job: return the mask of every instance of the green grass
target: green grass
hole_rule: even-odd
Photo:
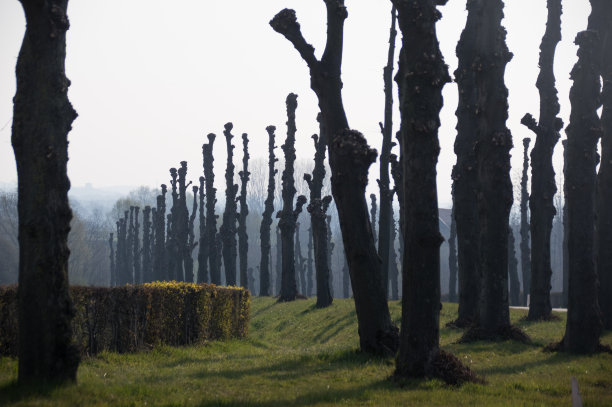
[[[153,405],[184,406],[279,406],[372,405],[391,406],[424,405],[429,406],[478,405],[511,406],[570,405],[570,377],[577,377],[585,406],[612,406],[612,355],[580,356],[541,352],[542,345],[562,338],[565,321],[533,323],[519,321],[526,311],[512,311],[512,319],[532,337],[534,344],[529,345],[510,342],[493,343],[455,344],[461,331],[442,328],[441,345],[459,357],[487,381],[485,385],[468,384],[460,387],[450,387],[437,380],[411,381],[400,387],[388,380],[395,367],[391,359],[371,359],[359,354],[355,310],[351,300],[336,300],[331,308],[316,310],[312,299],[282,305],[269,298],[254,298],[252,302],[251,327],[248,339],[212,343],[206,346],[174,348],[160,347],[145,353],[117,355],[109,352],[83,361],[78,371],[78,384],[57,388],[20,388],[15,385],[17,366],[16,360],[0,359],[0,406],[38,405],[42,406],[105,405],[146,406]],[[440,322],[444,324],[456,316],[456,305],[444,304]],[[399,323],[400,303],[394,301],[391,306],[393,318]],[[601,338],[604,343],[612,343],[612,332]]]

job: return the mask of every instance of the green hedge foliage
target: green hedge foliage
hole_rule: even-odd
[[[248,290],[236,287],[220,287],[209,284],[198,284],[179,282],[156,282],[141,285],[116,287],[88,287],[72,286],[70,290],[75,310],[75,316],[72,322],[73,337],[84,355],[94,355],[102,351],[130,352],[149,349],[158,344],[165,344],[174,346],[203,343],[210,340],[241,338],[247,336],[250,311],[250,294]],[[18,343],[17,286],[0,286],[0,355],[16,357]]]

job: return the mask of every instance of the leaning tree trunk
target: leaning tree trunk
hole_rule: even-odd
[[[152,232],[151,225],[152,227],[151,218],[151,206],[148,205],[144,207],[143,214],[143,237],[142,260],[142,282],[151,282],[152,269],[151,254],[151,236],[152,238],[151,230]]]
[[[71,326],[74,310],[69,294],[68,271],[69,250],[67,244],[72,214],[68,200],[69,180],[67,175],[68,147],[67,135],[77,114],[68,100],[67,93],[70,82],[65,75],[66,34],[69,24],[66,12],[68,0],[49,0],[43,1],[21,0],[26,20],[26,30],[16,66],[17,91],[14,100],[12,143],[17,164],[18,182],[19,253],[18,316],[19,325],[18,383],[76,381],[76,374],[80,358],[78,350],[72,342]]]
[[[310,190],[310,202],[307,209],[310,214],[311,220],[312,238],[314,246],[314,255],[316,279],[317,291],[317,300],[316,307],[321,308],[326,307],[332,304],[333,300],[329,280],[330,269],[326,260],[328,255],[327,240],[327,228],[325,222],[326,213],[331,199],[330,195],[322,198],[322,190],[325,173],[325,167],[324,165],[328,136],[320,113],[317,117],[320,125],[320,136],[313,135],[314,144],[315,148],[314,167],[312,174],[304,174],[304,178],[308,185]]]
[[[391,320],[381,278],[381,266],[374,242],[365,196],[368,168],[376,160],[376,151],[369,148],[363,135],[349,128],[342,101],[341,65],[344,23],[347,13],[343,0],[330,1],[326,0],[328,30],[325,49],[320,60],[316,58],[313,47],[303,38],[294,10],[285,9],[278,13],[270,22],[273,29],[281,34],[292,43],[308,66],[311,78],[311,87],[317,95],[324,125],[329,137],[329,157],[332,174],[331,181],[332,191],[338,212],[354,295],[359,329],[361,350],[369,353],[393,355],[398,348],[398,331]]]
[[[509,226],[508,235],[508,240],[509,282],[510,287],[509,291],[510,295],[510,305],[514,306],[518,306],[521,304],[520,299],[520,284],[518,276],[518,263],[516,257],[515,244],[515,240],[513,231],[511,226]]]
[[[238,227],[237,231],[238,235],[240,269],[240,280],[241,286],[248,289],[249,287],[247,272],[248,266],[248,246],[247,221],[248,212],[247,197],[247,183],[249,180],[250,173],[248,170],[248,162],[249,158],[248,147],[248,135],[245,133],[242,134],[243,146],[243,169],[238,173],[241,181],[241,186],[239,199],[240,205],[240,211],[238,219]]]
[[[600,19],[603,23],[599,32],[602,43],[601,53],[602,57],[601,64],[601,74],[603,81],[602,100],[603,108],[601,116],[602,129],[601,146],[601,160],[597,180],[597,243],[598,247],[597,254],[597,266],[599,277],[599,299],[602,315],[602,320],[605,329],[612,329],[612,208],[611,204],[612,200],[612,30],[609,23],[612,18],[612,6],[610,2],[606,2]]]
[[[477,98],[474,107],[476,117],[472,117],[478,146],[476,150],[478,182],[478,197],[477,202],[478,212],[480,263],[482,285],[478,323],[474,328],[467,332],[465,338],[476,339],[488,339],[507,338],[526,340],[526,336],[518,329],[510,325],[508,293],[508,233],[509,215],[513,200],[513,190],[510,178],[510,150],[512,146],[512,136],[506,125],[508,114],[507,96],[508,92],[504,82],[505,67],[512,57],[505,44],[506,32],[501,23],[504,5],[502,0],[490,0],[488,1],[473,1],[468,4],[468,25],[475,24],[473,31],[477,59],[488,61],[485,66],[478,64],[473,67]],[[457,202],[461,199],[456,195]]]
[[[523,280],[523,305],[528,305],[527,297],[531,292],[531,259],[529,236],[529,232],[530,228],[529,224],[528,207],[530,199],[528,191],[528,172],[529,164],[528,151],[531,138],[523,138],[523,167],[521,181],[520,222],[520,243],[521,265]]]
[[[209,244],[208,246],[208,238],[206,230],[205,199],[205,180],[203,176],[199,176],[199,181],[199,241],[198,260],[197,283],[207,283],[210,281],[207,267]]]
[[[161,194],[157,196],[156,209],[155,234],[155,249],[154,260],[153,279],[157,281],[162,281],[166,279],[166,275],[167,261],[165,245],[166,229],[165,221],[166,217],[166,203],[165,205],[167,189],[166,184],[161,184]]]
[[[602,329],[601,315],[597,297],[598,281],[594,261],[594,239],[596,180],[596,167],[598,162],[597,143],[602,133],[601,123],[597,113],[600,103],[600,80],[597,67],[599,36],[595,31],[579,32],[574,42],[579,46],[578,60],[571,73],[571,77],[574,82],[570,92],[571,112],[569,125],[566,130],[567,136],[567,164],[565,178],[568,216],[569,285],[568,312],[565,335],[560,344],[562,350],[578,353],[596,353],[600,348],[599,339]]]
[[[539,62],[540,70],[536,85],[540,94],[540,114],[539,123],[528,113],[520,121],[537,135],[531,155],[532,176],[530,204],[531,222],[531,272],[530,301],[528,319],[533,320],[550,318],[552,310],[550,299],[551,279],[552,275],[550,245],[553,220],[555,215],[554,196],[557,191],[552,160],[553,151],[560,137],[559,131],[564,124],[558,116],[560,107],[555,86],[554,61],[556,47],[561,39],[561,17],[562,11],[561,0],[547,0],[548,19],[545,33],[541,41]]]
[[[224,133],[226,139],[227,153],[227,163],[225,175],[226,184],[225,199],[225,209],[223,215],[223,222],[220,228],[220,233],[223,247],[222,252],[226,281],[226,285],[231,286],[235,286],[237,282],[236,279],[236,259],[237,255],[236,238],[236,226],[237,214],[236,197],[238,189],[238,185],[234,183],[234,173],[233,154],[234,146],[231,141],[234,136],[230,133],[233,127],[233,123],[226,123]]]
[[[139,216],[140,207],[136,206],[134,208],[134,221],[133,244],[133,256],[134,278],[134,284],[141,284],[141,254],[139,232],[140,231]]]
[[[286,99],[287,113],[288,117],[287,126],[287,137],[285,142],[281,147],[285,156],[285,168],[282,174],[282,190],[283,206],[282,210],[277,213],[281,234],[282,256],[282,271],[281,288],[279,301],[283,302],[288,301],[292,301],[296,299],[297,291],[296,274],[294,256],[294,237],[297,219],[306,200],[304,196],[300,195],[294,208],[293,200],[296,193],[294,177],[294,163],[296,158],[295,147],[295,135],[296,131],[295,118],[295,113],[297,106],[297,95],[290,93]]]
[[[262,215],[262,220],[260,228],[261,254],[260,263],[260,296],[271,296],[271,273],[270,269],[271,247],[271,226],[273,222],[272,217],[274,209],[275,176],[277,171],[274,167],[277,160],[274,153],[275,145],[275,126],[267,126],[266,130],[268,134],[268,150],[269,154],[268,167],[268,179],[267,194],[264,206],[264,211]]]
[[[207,137],[210,142],[203,144],[203,165],[206,188],[206,235],[208,244],[205,253],[209,263],[210,279],[211,283],[218,285],[222,284],[221,283],[220,266],[216,248],[217,222],[218,215],[215,214],[215,206],[217,201],[216,196],[216,188],[214,188],[213,153],[213,146],[216,135],[210,132]]]
[[[481,284],[481,274],[479,266],[479,222],[477,202],[478,178],[476,148],[481,110],[479,104],[478,79],[481,62],[481,52],[476,45],[484,38],[481,31],[483,26],[482,16],[475,12],[483,7],[482,0],[468,3],[468,15],[466,24],[456,48],[456,54],[458,58],[458,66],[454,74],[458,89],[457,126],[457,134],[454,147],[457,160],[452,172],[455,203],[454,209],[457,233],[458,271],[459,300],[458,317],[452,324],[458,327],[467,327],[477,321]]]
[[[453,204],[451,211],[451,215],[450,236],[448,241],[449,247],[449,255],[448,259],[449,271],[449,302],[457,302],[457,257],[456,242],[457,238],[455,214],[454,184],[452,187],[452,198]]]
[[[404,202],[404,237],[405,253],[403,267],[402,302],[402,317],[399,352],[396,361],[395,377],[438,377],[448,381],[457,381],[457,377],[449,378],[449,374],[438,366],[446,364],[449,357],[458,364],[458,360],[441,352],[439,348],[440,278],[440,246],[444,239],[439,231],[439,222],[436,177],[436,168],[439,152],[438,129],[440,125],[439,114],[443,104],[442,87],[451,80],[439,48],[435,26],[440,14],[432,0],[416,0],[408,3],[401,0],[393,0],[393,4],[397,7],[399,26],[402,33],[402,45],[396,79],[399,88],[401,124],[398,136],[402,160],[402,190]]]
[[[379,123],[382,134],[382,142],[380,158],[380,175],[378,182],[380,193],[380,210],[378,222],[379,226],[378,245],[378,253],[382,261],[381,271],[383,286],[386,297],[389,297],[388,292],[390,273],[390,260],[392,245],[390,241],[391,231],[391,227],[393,192],[390,188],[389,165],[391,150],[394,144],[392,140],[393,90],[393,69],[395,46],[397,31],[395,27],[396,23],[396,9],[393,5],[391,12],[391,25],[389,39],[389,43],[387,64],[383,70],[384,92],[385,96],[384,119],[384,123]]]

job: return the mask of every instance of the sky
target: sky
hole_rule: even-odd
[[[295,8],[305,39],[315,47],[317,56],[322,54],[325,41],[325,7],[323,1],[303,0],[223,1],[179,0],[171,2],[156,0],[81,0],[69,2],[68,13],[71,25],[67,35],[66,73],[71,82],[69,98],[79,115],[70,134],[68,173],[74,187],[90,183],[95,187],[158,185],[169,181],[169,169],[185,159],[189,165],[188,179],[197,180],[202,172],[201,147],[208,133],[218,134],[214,149],[216,182],[222,183],[226,157],[223,125],[230,121],[234,123],[235,164],[241,160],[241,133],[249,133],[251,158],[267,157],[267,125],[277,126],[277,145],[282,144],[286,131],[285,97],[291,92],[298,94],[296,150],[299,158],[310,159],[315,155],[311,135],[317,132],[317,100],[310,87],[307,67],[291,44],[268,25],[269,20],[283,8]],[[345,23],[343,67],[343,99],[350,127],[362,131],[371,146],[380,151],[382,139],[378,123],[383,120],[384,102],[382,72],[388,49],[391,1],[347,0],[348,18]],[[535,84],[538,73],[538,52],[546,21],[546,0],[506,0],[504,25],[508,31],[507,44],[514,56],[506,71],[510,110],[507,124],[513,135],[512,166],[515,179],[522,165],[522,138],[535,136],[519,122],[527,111],[538,117],[539,97]],[[11,143],[12,99],[15,93],[15,66],[25,27],[23,12],[18,0],[0,0],[0,185],[16,182],[17,176]],[[576,59],[576,47],[573,43],[576,33],[586,28],[590,8],[588,0],[570,0],[563,3],[562,41],[557,48],[555,71],[563,121],[569,123],[569,74]],[[444,88],[444,103],[439,134],[441,149],[438,166],[439,206],[450,207],[450,172],[456,160],[453,150],[456,123],[457,87],[452,82]],[[443,17],[436,27],[442,51],[451,73],[457,68],[455,48],[466,19],[465,0],[450,0],[441,10]],[[378,163],[371,166],[368,193],[375,192],[379,169]],[[558,173],[562,167],[560,142],[555,151],[555,166]],[[394,105],[394,128],[400,127],[397,99]]]

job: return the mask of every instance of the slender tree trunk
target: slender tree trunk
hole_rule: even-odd
[[[217,201],[216,196],[216,188],[214,188],[213,153],[213,146],[216,135],[210,132],[207,137],[210,142],[203,144],[203,165],[206,188],[206,233],[208,245],[206,252],[208,258],[211,283],[221,285],[221,280],[219,258],[217,255],[217,221],[218,215],[215,214],[215,206]]]
[[[198,263],[197,280],[198,283],[207,283],[210,281],[207,267],[209,248],[207,231],[206,230],[205,199],[205,178],[201,175],[199,178],[199,240]]]
[[[327,236],[326,240],[327,246],[327,265],[329,272],[329,286],[332,299],[334,296],[333,280],[334,280],[333,270],[332,263],[333,249],[334,251],[335,244],[332,240],[333,236],[332,237],[331,220],[331,215],[326,215],[326,224]]]
[[[141,284],[141,254],[139,233],[140,229],[139,218],[140,207],[136,206],[134,208],[134,221],[133,244],[133,256],[134,278],[134,284]]]
[[[377,234],[376,232],[377,210],[377,204],[376,195],[374,194],[370,194],[371,203],[370,210],[370,221],[372,225],[372,230],[374,238],[374,243],[376,246],[377,242],[376,238]],[[386,289],[387,283],[387,279],[383,280],[384,281],[382,282],[385,287],[385,292],[388,290]]]
[[[552,160],[553,150],[560,137],[559,131],[564,124],[558,116],[560,107],[555,86],[554,61],[556,47],[561,39],[561,17],[562,11],[561,0],[547,0],[548,14],[546,30],[541,42],[539,63],[540,71],[536,85],[540,94],[540,124],[536,122],[531,115],[527,114],[520,121],[536,134],[535,144],[531,154],[532,162],[532,180],[530,205],[531,217],[531,268],[530,305],[528,319],[533,320],[550,318],[552,310],[550,296],[552,271],[550,250],[553,221],[555,215],[554,196],[557,191]]]
[[[311,87],[318,98],[323,122],[329,137],[329,155],[332,174],[331,180],[332,192],[338,211],[343,240],[350,272],[358,320],[361,350],[368,353],[394,355],[398,345],[398,331],[391,320],[381,280],[381,266],[374,242],[365,196],[368,168],[376,160],[376,151],[369,148],[363,135],[349,128],[342,101],[341,65],[344,21],[348,15],[343,0],[325,0],[328,27],[326,46],[320,61],[316,58],[313,47],[307,43],[302,35],[294,10],[285,9],[278,13],[270,23],[273,29],[286,37],[294,46],[310,69]]]
[[[453,205],[451,211],[451,215],[450,236],[448,241],[449,247],[449,255],[448,259],[449,269],[449,302],[457,302],[457,260],[456,241],[457,237],[455,215],[454,185],[452,187],[452,197]]]
[[[568,215],[569,286],[568,311],[565,335],[560,344],[561,349],[576,353],[594,353],[600,349],[599,339],[602,329],[601,315],[597,297],[598,281],[594,261],[594,237],[596,181],[596,166],[598,162],[597,143],[602,133],[601,124],[597,113],[600,103],[600,81],[597,67],[599,36],[595,31],[585,31],[578,33],[575,42],[579,47],[578,60],[571,73],[571,77],[574,82],[570,92],[570,101],[572,106],[569,125],[566,130],[567,135],[566,192]]]
[[[248,289],[249,289],[247,272],[248,266],[248,246],[247,221],[247,217],[249,212],[247,202],[247,184],[249,180],[250,173],[248,170],[248,162],[249,158],[248,147],[248,135],[245,133],[242,134],[243,146],[243,169],[238,173],[241,181],[241,186],[239,199],[240,205],[240,211],[238,219],[238,227],[237,231],[238,235],[240,269],[240,280],[241,286]]]
[[[305,262],[301,249],[300,232],[300,224],[298,221],[296,224],[295,239],[295,265],[297,273],[299,277],[299,292],[306,296],[306,287]]]
[[[127,223],[126,222],[127,233],[125,249],[126,256],[125,267],[125,284],[134,284],[134,253],[133,249],[134,243],[134,213],[135,207],[130,205],[129,216]]]
[[[399,88],[401,124],[398,135],[402,157],[402,190],[404,202],[404,234],[405,254],[403,266],[402,303],[402,318],[399,353],[396,362],[395,376],[408,377],[447,377],[437,366],[442,358],[439,347],[440,277],[440,245],[444,240],[439,231],[439,222],[436,177],[436,166],[440,149],[438,140],[439,114],[443,104],[442,88],[450,79],[447,67],[441,54],[434,25],[441,16],[432,0],[417,0],[409,3],[398,0],[394,0],[398,13],[399,27],[402,33],[402,46],[396,80]]]
[[[391,295],[391,300],[399,300],[398,275],[399,275],[397,258],[396,257],[395,246],[396,234],[397,236],[395,221],[394,216],[394,212],[395,211],[391,210],[390,215],[390,234],[391,234],[389,247],[390,251],[389,260],[389,272]]]
[[[383,70],[384,91],[385,95],[384,123],[379,123],[383,137],[380,158],[380,176],[378,182],[380,193],[380,204],[378,246],[378,253],[382,261],[381,270],[383,286],[386,297],[389,298],[388,291],[390,275],[389,268],[390,268],[391,242],[390,244],[393,191],[390,189],[389,164],[391,150],[394,144],[392,141],[393,89],[393,66],[395,50],[395,45],[397,32],[396,27],[396,9],[393,5],[391,12],[391,23],[387,64]]]
[[[308,250],[307,257],[307,274],[306,278],[307,282],[306,295],[310,297],[313,295],[313,281],[314,273],[313,266],[314,262],[313,253],[314,248],[313,243],[313,238],[312,223],[310,228],[308,230],[308,235],[309,239],[307,249]]]
[[[151,258],[151,207],[147,205],[144,207],[143,214],[143,237],[142,260],[142,282],[148,282],[152,281],[151,276],[152,272],[151,265],[152,267]]]
[[[267,126],[266,130],[268,134],[268,149],[269,153],[268,168],[268,181],[267,192],[260,230],[261,251],[260,270],[260,296],[269,296],[272,294],[271,289],[271,272],[270,268],[271,236],[271,226],[273,222],[272,217],[274,209],[275,176],[277,171],[274,167],[277,160],[274,153],[275,145],[275,126]]]
[[[109,256],[110,264],[110,284],[108,284],[112,287],[116,285],[116,273],[115,262],[114,241],[114,234],[110,232],[109,240],[109,244],[110,252]]]
[[[80,358],[71,336],[71,320],[75,314],[69,294],[68,269],[69,251],[67,242],[72,214],[68,200],[69,180],[67,174],[67,136],[77,115],[68,99],[67,93],[70,82],[65,75],[66,35],[69,25],[67,14],[67,0],[49,0],[43,1],[21,0],[26,20],[26,31],[17,61],[16,71],[17,89],[14,99],[12,142],[17,165],[18,181],[19,253],[18,316],[19,323],[18,383],[76,381],[76,374]]]
[[[602,319],[605,329],[612,330],[612,209],[611,205],[612,199],[612,30],[609,23],[612,18],[612,6],[609,2],[605,2],[601,19],[603,23],[599,31],[602,44],[601,53],[602,57],[601,66],[601,75],[603,80],[602,101],[603,107],[601,117],[602,128],[601,149],[601,162],[597,179],[597,243],[598,247],[597,254],[597,267],[599,275],[599,299],[602,315]]]
[[[198,194],[199,186],[193,186],[192,189],[193,196],[192,211],[188,221],[188,240],[186,245],[186,249],[184,259],[185,281],[190,283],[194,282],[194,272],[192,252],[198,244],[195,240],[195,234],[194,227],[195,219],[197,215],[198,206],[197,205]]]
[[[175,281],[179,280],[178,273],[179,267],[181,267],[182,259],[180,255],[177,232],[179,228],[179,210],[178,175],[177,169],[173,167],[169,169],[171,177],[170,183],[171,187],[172,206],[170,210],[170,213],[167,218],[167,237],[166,242],[168,271],[167,269],[168,281]]]
[[[520,225],[520,235],[521,239],[520,243],[521,265],[523,280],[523,305],[528,306],[528,296],[531,292],[531,257],[529,237],[529,232],[530,228],[529,221],[528,208],[530,199],[528,191],[528,174],[529,164],[528,151],[531,139],[529,138],[523,138],[523,167],[521,181],[521,190],[520,213],[521,218]]]
[[[520,284],[518,276],[518,263],[516,258],[515,245],[515,240],[513,231],[511,226],[509,226],[508,233],[508,239],[509,273],[510,291],[509,289],[510,297],[510,305],[517,306],[521,304],[520,297]]]
[[[281,289],[282,273],[282,248],[281,237],[280,222],[277,222],[276,229],[276,266],[275,289],[275,294],[280,293]]]
[[[285,156],[285,168],[282,175],[282,188],[283,208],[277,215],[281,232],[282,258],[282,269],[281,288],[279,301],[283,302],[296,300],[297,288],[295,264],[294,237],[297,219],[307,199],[302,195],[298,197],[297,202],[294,209],[293,199],[296,193],[294,175],[294,163],[296,158],[295,147],[295,136],[296,132],[295,117],[295,112],[297,108],[297,95],[290,93],[286,99],[287,113],[288,117],[287,126],[287,137],[285,142],[281,147]]]
[[[226,279],[226,285],[232,286],[236,286],[236,259],[237,255],[236,244],[236,223],[237,217],[236,196],[238,189],[238,185],[234,183],[234,173],[233,154],[234,146],[231,141],[234,136],[230,133],[233,127],[233,123],[226,123],[224,133],[226,139],[227,151],[227,165],[225,175],[226,182],[225,201],[225,210],[223,214],[223,222],[220,228],[220,233],[223,245],[223,261]]]
[[[187,161],[181,161],[178,171],[179,197],[179,208],[176,227],[176,233],[179,258],[177,264],[177,280],[184,281],[193,282],[193,265],[192,252],[193,248],[189,244],[189,227],[190,217],[187,205],[187,189],[192,182],[186,183],[187,167]],[[191,264],[191,269],[187,271],[187,263]]]
[[[165,240],[166,236],[166,227],[165,223],[166,217],[166,206],[165,202],[166,198],[167,188],[165,184],[161,184],[161,194],[157,196],[156,207],[157,205],[156,215],[155,248],[154,280],[159,281],[166,280],[167,256],[166,258],[166,244]]]

